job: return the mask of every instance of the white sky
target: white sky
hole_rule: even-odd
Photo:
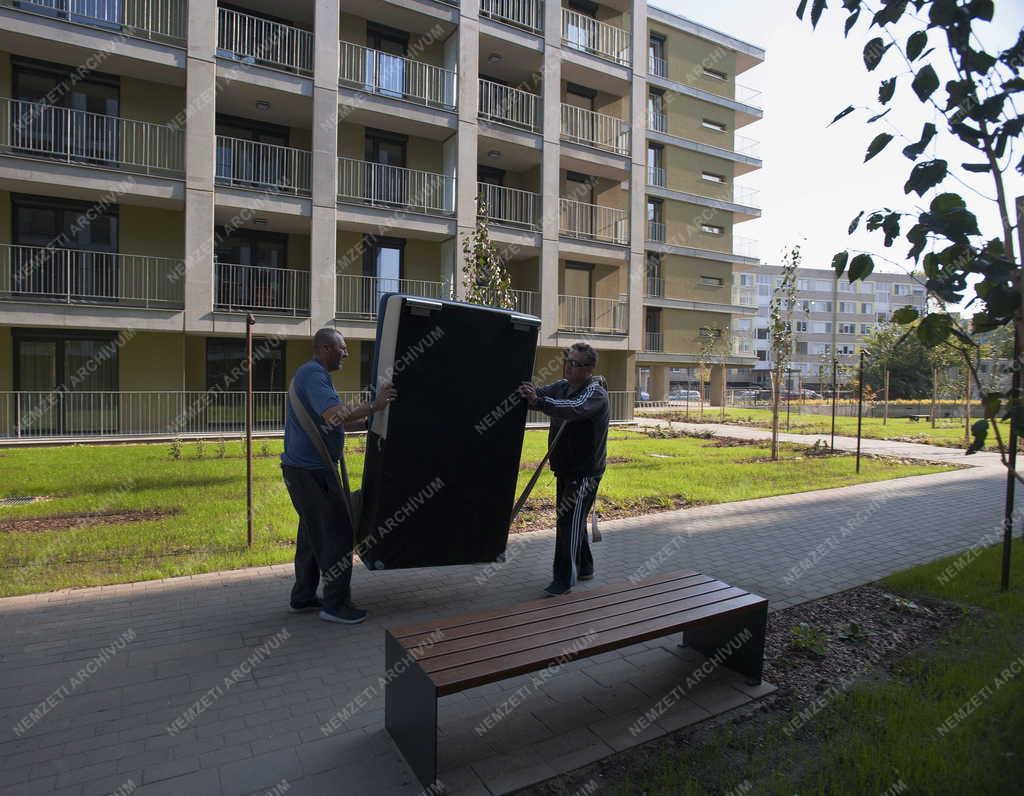
[[[905,145],[918,141],[923,123],[932,120],[940,130],[926,154],[947,159],[955,172],[987,197],[996,195],[991,176],[968,174],[958,167],[961,162],[981,162],[979,154],[945,133],[932,108],[922,105],[909,87],[912,79],[902,58],[890,49],[874,72],[867,73],[862,60],[863,44],[880,33],[877,27],[868,32],[869,16],[865,12],[847,40],[841,33],[846,17],[839,0],[832,0],[816,31],[812,31],[808,13],[802,22],[795,18],[796,0],[653,0],[653,4],[765,48],[766,62],[738,76],[738,81],[763,92],[764,119],[740,129],[737,133],[760,141],[764,168],[740,178],[738,182],[758,189],[763,218],[737,225],[736,233],[758,240],[761,261],[777,264],[781,252],[794,243],[802,243],[805,267],[829,267],[833,253],[847,248],[868,250],[898,261],[897,265],[875,260],[877,270],[907,271],[913,262],[904,258],[909,245],[901,239],[885,250],[880,233],[847,235],[848,224],[861,209],[873,210],[882,206],[913,212],[926,207],[934,192],[922,199],[902,192],[913,163],[901,154]],[[996,0],[995,19],[976,27],[989,53],[1011,46],[1024,24],[1024,0]],[[878,83],[899,73],[893,111],[886,118],[867,126],[870,113],[858,110],[826,130],[833,116],[848,105],[876,107]],[[962,193],[987,238],[1002,235],[995,207],[948,176],[938,190]],[[881,131],[896,135],[885,151],[866,164],[862,162],[868,144]],[[932,31],[929,45],[937,48],[929,58],[944,85],[946,79],[940,66],[949,62],[938,35]],[[1024,193],[1024,181],[1011,166],[1005,173],[1010,197]],[[901,21],[902,36],[925,26],[912,21],[908,26]],[[944,106],[946,93],[942,86],[932,95]],[[1018,162],[1021,152],[1016,151],[1012,163]],[[903,232],[914,222],[907,220]]]

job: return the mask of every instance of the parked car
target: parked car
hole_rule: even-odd
[[[700,393],[695,390],[684,390],[674,390],[669,393],[669,400],[678,401],[700,401]]]
[[[642,390],[638,390],[638,397],[639,401],[650,401],[650,396],[648,392]]]

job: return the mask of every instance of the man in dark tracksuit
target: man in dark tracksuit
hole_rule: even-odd
[[[603,377],[592,375],[597,362],[597,352],[586,343],[576,343],[566,353],[564,364],[565,379],[537,389],[530,383],[523,383],[518,390],[531,406],[550,416],[549,445],[563,423],[567,424],[550,456],[551,467],[557,477],[556,498],[556,540],[552,583],[544,590],[547,595],[561,595],[569,592],[578,579],[587,580],[593,577],[594,565],[587,537],[586,521],[594,504],[599,484],[605,469],[607,435],[609,424],[609,400]]]

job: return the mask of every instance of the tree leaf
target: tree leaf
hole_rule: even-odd
[[[849,282],[853,282],[864,279],[870,275],[874,269],[874,263],[872,257],[865,252],[854,257],[850,262],[848,276]]]
[[[814,0],[811,13],[811,18],[812,28],[816,28],[822,13],[827,6],[826,0]]]
[[[883,3],[883,8],[876,13],[872,21],[872,25],[884,26],[884,25],[897,22],[902,16],[905,11],[907,4],[907,0],[889,0]]]
[[[973,18],[988,21],[993,20],[994,10],[994,4],[993,0],[971,0],[968,4],[967,10]]]
[[[801,0],[796,11],[796,15],[798,19],[802,20],[805,13],[808,0]]]
[[[919,316],[918,310],[914,306],[907,305],[896,310],[893,314],[893,321],[898,324],[903,325],[909,324],[916,320]]]
[[[860,221],[863,216],[865,211],[862,210],[851,222],[848,228],[848,235],[851,235],[855,232],[859,225]]]
[[[922,343],[928,347],[932,348],[946,341],[950,335],[953,324],[949,315],[942,313],[931,313],[924,317],[916,328],[915,333]]]
[[[917,59],[920,56],[928,42],[928,36],[926,31],[915,31],[908,39],[906,45],[906,54],[908,59],[912,61]]]
[[[986,393],[982,401],[985,417],[991,419],[997,416],[1001,407],[1002,397],[999,393]]]
[[[874,138],[868,147],[864,162],[869,161],[882,151],[890,142],[893,138],[893,135],[886,133],[881,133]]]
[[[978,173],[982,173],[990,171],[990,163],[978,163],[974,164],[970,163],[961,163],[962,168],[969,172]]]
[[[956,210],[961,210],[966,208],[966,203],[960,195],[950,192],[937,195],[932,200],[929,207],[930,212],[936,214],[947,214]]]
[[[989,422],[987,419],[981,419],[974,422],[971,426],[972,441],[964,455],[971,455],[983,449],[987,438]]]
[[[896,86],[897,79],[895,76],[882,82],[879,89],[878,98],[879,102],[886,105],[893,97]]]
[[[884,111],[869,118],[866,123],[870,124],[875,122],[882,118],[891,112],[892,108],[889,108]]]
[[[842,276],[847,264],[849,256],[847,250],[834,255],[831,265],[836,274],[836,278]]]
[[[844,38],[848,37],[849,33],[855,25],[859,18],[860,13],[860,9],[858,8],[852,12],[847,19],[844,26]]]
[[[933,123],[929,122],[924,124],[920,140],[916,143],[908,146],[903,149],[903,155],[912,160],[916,160],[920,156],[936,134],[937,128]]]
[[[930,64],[927,64],[917,72],[912,83],[912,88],[922,102],[927,101],[935,90],[939,87],[940,83],[934,69]]]
[[[836,115],[831,122],[826,126],[830,126],[843,118],[851,113],[855,110],[855,106],[851,105]]]
[[[908,180],[904,187],[905,194],[915,192],[921,197],[929,190],[943,181],[947,175],[948,165],[945,160],[937,159],[929,161],[925,161],[915,165]]]
[[[868,71],[873,71],[880,63],[886,51],[891,45],[886,45],[881,37],[875,37],[866,44],[863,50],[863,58],[865,66]]]

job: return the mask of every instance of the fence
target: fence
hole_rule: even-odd
[[[426,213],[449,214],[454,213],[455,181],[451,176],[347,158],[338,158],[338,197],[340,201],[352,200],[400,207]]]
[[[629,229],[627,212],[621,209],[579,202],[561,197],[560,202],[560,233],[575,238],[627,245],[629,241]]]
[[[214,308],[223,311],[253,311],[294,316],[308,316],[310,312],[310,274],[308,270],[253,266],[215,262],[215,287]]]
[[[314,56],[314,35],[310,31],[221,7],[218,9],[217,56],[249,64],[254,64],[310,76],[313,74]]]
[[[477,187],[484,204],[484,213],[487,219],[496,223],[527,227],[533,230],[539,226],[540,195],[532,192],[480,182]]]
[[[481,16],[489,18],[537,33],[543,33],[543,3],[539,0],[481,0],[479,12]]]
[[[276,192],[308,195],[311,191],[311,153],[305,150],[224,136],[216,136],[216,181],[221,184],[236,187],[270,190]]]
[[[628,66],[631,62],[629,31],[613,26],[567,8],[562,8],[562,40],[571,48],[581,50],[613,62]]]
[[[92,27],[107,29],[133,37],[162,41],[179,45],[186,41],[186,0],[0,0],[0,7],[7,7]]]
[[[507,124],[540,133],[540,97],[529,92],[497,83],[481,78],[479,82],[479,115],[483,119]]]
[[[630,154],[630,136],[629,123],[616,117],[568,104],[561,103],[561,135],[564,139],[620,154]]]
[[[450,70],[361,46],[343,40],[340,44],[339,82],[366,91],[393,98],[407,100],[434,107],[454,109],[456,102],[456,73]]]

